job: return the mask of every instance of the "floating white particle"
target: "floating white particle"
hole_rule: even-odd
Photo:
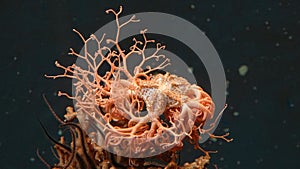
[[[231,130],[228,128],[224,128],[223,131],[225,132],[229,132]]]
[[[235,117],[239,116],[239,112],[235,111],[234,113],[233,111],[233,116],[237,116]]]
[[[279,45],[281,44],[277,42],[275,45],[277,47],[281,46]]]
[[[195,9],[195,5],[193,4],[191,4],[190,7],[191,9]]]
[[[290,40],[294,38],[291,36],[288,37],[289,41]]]
[[[247,74],[248,70],[248,66],[246,65],[241,65],[238,70],[240,76],[245,76]]]
[[[265,21],[265,25],[269,25],[269,21]]]
[[[208,18],[207,17],[206,22],[210,22],[211,20],[212,19]]]
[[[33,158],[32,156],[29,160],[30,162],[34,162],[35,160],[34,156]]]
[[[60,136],[62,135],[62,131],[63,130],[59,129],[57,134]]]

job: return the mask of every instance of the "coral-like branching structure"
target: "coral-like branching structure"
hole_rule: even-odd
[[[64,74],[45,77],[54,78],[66,77],[73,79],[74,88],[72,96],[63,92],[58,93],[74,100],[76,112],[69,106],[63,125],[70,126],[73,140],[69,147],[65,145],[63,138],[55,145],[59,158],[58,168],[118,168],[118,166],[132,168],[136,167],[177,168],[176,159],[176,153],[182,149],[185,138],[206,154],[198,159],[193,163],[187,164],[182,168],[202,168],[209,162],[209,153],[201,148],[198,144],[202,133],[209,133],[209,129],[204,131],[203,127],[206,121],[214,116],[214,104],[210,96],[200,87],[194,84],[190,84],[186,79],[177,76],[168,72],[160,73],[164,68],[170,64],[170,60],[159,52],[166,47],[147,38],[145,29],[141,31],[142,40],[133,37],[133,43],[128,50],[121,48],[119,41],[120,31],[128,24],[139,21],[133,16],[125,22],[121,23],[118,18],[122,11],[122,6],[118,12],[110,9],[106,13],[113,13],[116,20],[117,30],[115,39],[106,38],[104,34],[100,40],[94,34],[86,39],[78,31],[74,30],[84,42],[83,52],[78,53],[71,49],[69,54],[77,57],[85,65],[78,65],[64,66],[56,62],[56,66],[64,70]],[[133,70],[129,70],[127,60],[131,57],[139,57],[140,61]],[[157,49],[149,55],[145,52],[150,44],[154,44]],[[96,43],[97,49],[90,50],[89,43]],[[150,61],[155,62],[157,66],[146,65]],[[81,124],[71,123],[76,117]],[[99,73],[103,67],[107,68],[106,73]],[[114,48],[107,47],[108,44],[112,44]]]
[[[52,166],[50,165],[38,154],[39,158],[51,169],[60,169],[64,168],[69,169],[121,169],[125,168],[130,169],[138,168],[153,169],[204,169],[209,162],[210,156],[208,155],[197,158],[194,162],[190,163],[186,163],[182,166],[179,166],[177,161],[178,155],[172,152],[166,152],[159,155],[153,157],[143,158],[129,158],[110,153],[95,143],[91,141],[88,135],[82,129],[79,124],[71,122],[63,122],[62,126],[69,127],[72,137],[72,142],[67,144],[63,135],[58,142],[54,139],[46,132],[49,138],[55,143],[54,147],[55,151],[55,155],[59,161],[58,163]],[[68,107],[69,111],[73,108]]]

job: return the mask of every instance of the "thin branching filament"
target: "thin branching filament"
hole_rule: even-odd
[[[73,95],[63,92],[59,92],[59,96],[65,96],[74,100],[74,106],[75,110],[69,107],[65,116],[65,122],[72,121],[75,117],[79,120],[81,128],[88,134],[91,144],[95,144],[102,149],[120,156],[131,158],[142,158],[151,157],[170,152],[172,154],[182,149],[183,145],[183,139],[187,139],[197,148],[201,150],[209,157],[208,152],[202,149],[198,144],[202,134],[211,130],[204,130],[203,127],[207,120],[214,117],[215,106],[210,96],[200,87],[195,84],[191,84],[184,78],[168,72],[160,73],[164,68],[171,64],[171,60],[161,53],[165,46],[147,37],[147,30],[145,29],[140,31],[141,38],[133,38],[131,46],[127,49],[123,49],[119,41],[120,33],[125,26],[140,21],[133,16],[128,20],[124,22],[120,22],[119,17],[122,11],[122,6],[118,12],[111,9],[107,10],[106,13],[111,13],[115,16],[116,26],[116,34],[115,38],[107,38],[105,33],[101,38],[92,35],[86,39],[80,32],[74,29],[85,45],[80,53],[71,48],[69,54],[76,57],[83,64],[75,64],[68,66],[64,66],[57,62],[54,64],[65,72],[63,74],[51,76],[45,75],[49,78],[69,78],[73,79]],[[131,71],[129,67],[128,59],[134,57],[140,61]],[[155,46],[155,50],[151,53],[145,51],[150,45]],[[76,125],[72,132],[75,138],[76,133],[80,131]],[[210,134],[211,137],[218,137],[230,141],[223,136],[216,136]],[[154,66],[147,63],[154,62]],[[111,44],[113,48],[106,47]],[[90,44],[94,46],[91,50]]]

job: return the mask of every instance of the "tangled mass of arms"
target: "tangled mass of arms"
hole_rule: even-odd
[[[165,46],[147,38],[145,29],[140,32],[141,38],[133,38],[133,43],[128,50],[123,49],[119,42],[120,31],[128,24],[140,21],[133,16],[125,22],[121,23],[119,17],[122,11],[122,6],[118,12],[110,9],[105,12],[114,14],[117,28],[115,39],[107,38],[105,34],[100,38],[93,35],[86,39],[78,31],[74,30],[85,43],[82,52],[78,53],[71,49],[69,54],[74,56],[81,61],[82,65],[75,64],[68,66],[64,66],[56,62],[56,66],[64,70],[64,74],[51,76],[45,75],[49,78],[57,78],[64,77],[73,79],[73,96],[63,92],[59,92],[59,96],[65,96],[74,100],[74,105],[76,112],[71,107],[67,108],[64,121],[58,118],[64,126],[69,126],[73,140],[71,146],[67,146],[63,138],[58,142],[51,138],[55,143],[59,164],[49,168],[115,168],[119,165],[125,167],[144,166],[154,167],[177,168],[176,155],[183,147],[183,139],[187,139],[195,148],[203,151],[206,155],[196,160],[193,165],[200,168],[209,162],[209,152],[202,149],[198,144],[202,134],[207,133],[212,137],[218,137],[228,141],[232,141],[225,138],[228,134],[221,136],[215,136],[210,133],[210,129],[202,129],[206,121],[214,117],[214,104],[210,96],[200,87],[194,84],[190,84],[185,78],[161,71],[170,64],[170,60],[160,52]],[[130,71],[127,60],[131,57],[139,57],[140,62]],[[155,50],[150,54],[145,52],[150,44],[155,46]],[[88,45],[95,43],[96,49],[91,50]],[[156,62],[155,66],[146,65],[150,62]],[[79,124],[73,122],[77,117]],[[109,48],[107,44],[115,47]],[[186,165],[192,167],[192,163]]]

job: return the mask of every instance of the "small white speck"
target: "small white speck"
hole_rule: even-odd
[[[271,11],[272,9],[273,8],[268,8],[268,11]]]
[[[36,158],[32,157],[28,160],[31,162],[35,162],[35,159]]]
[[[17,59],[16,55],[13,59],[15,62]]]
[[[212,8],[215,8],[215,4],[212,4]]]
[[[19,70],[18,72],[16,72],[17,75],[21,75],[20,74]]]
[[[288,37],[289,41],[290,40],[294,38],[291,36]]]
[[[286,35],[289,33],[286,31],[285,30],[283,34]]]
[[[300,148],[300,143],[298,143],[297,145],[296,143],[296,148]]]
[[[212,19],[208,18],[207,17],[206,22],[210,22],[211,20]]]
[[[234,37],[233,36],[231,40],[234,42],[236,41],[236,38]]]
[[[224,128],[223,131],[225,132],[229,132],[231,130],[228,128]]]
[[[254,90],[257,90],[257,87],[255,86],[254,85],[252,89]]]
[[[191,9],[195,9],[195,5],[193,4],[191,4],[190,7]]]
[[[59,129],[57,134],[60,136],[62,135],[62,131],[63,130]]]
[[[224,161],[224,157],[222,157],[221,156],[220,161]]]
[[[28,93],[31,94],[32,92],[31,88],[30,90],[29,88]]]
[[[291,102],[289,105],[290,108],[293,108],[294,106],[293,102],[292,104]]]
[[[275,45],[277,47],[281,46],[279,45],[281,44],[277,42]]]
[[[236,165],[240,165],[240,161],[235,162],[238,164]]]
[[[265,25],[269,25],[270,24],[269,21],[265,21]]]
[[[238,70],[240,76],[245,76],[247,74],[248,70],[248,66],[246,65],[241,65]]]
[[[233,112],[233,116],[235,116],[235,117],[239,116],[239,112]]]
[[[7,115],[10,113],[7,111],[4,113]]]
[[[251,29],[249,28],[251,27],[247,26],[246,25],[245,30],[249,31]]]

